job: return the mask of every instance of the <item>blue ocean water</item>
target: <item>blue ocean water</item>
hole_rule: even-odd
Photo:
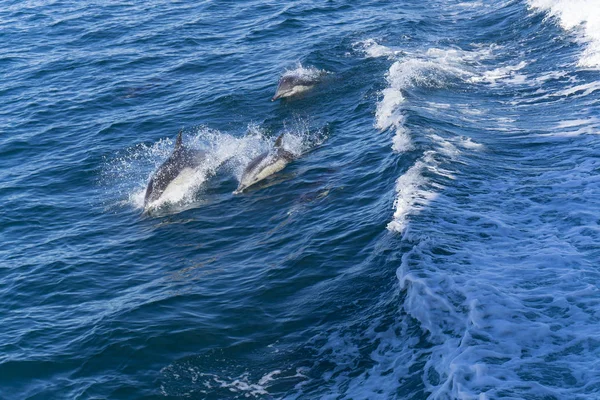
[[[585,0],[397,1],[162,1],[136,2],[8,1],[0,9],[0,350],[0,399],[426,399],[600,399],[600,66],[600,5]],[[179,194],[150,213],[143,213],[144,190],[153,171],[169,156],[180,128],[187,146],[206,150],[210,156]],[[245,165],[283,133],[286,146],[302,155],[283,170],[242,195],[233,195]],[[327,77],[312,90],[296,98],[270,102],[281,74],[311,68],[322,70]]]

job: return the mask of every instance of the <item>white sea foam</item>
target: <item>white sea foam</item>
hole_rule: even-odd
[[[262,399],[266,397],[271,398],[270,388],[283,382],[300,387],[308,380],[307,376],[303,374],[303,368],[286,367],[261,373],[240,369],[240,365],[233,360],[229,360],[221,356],[215,359],[207,355],[195,359],[189,359],[176,362],[165,367],[160,372],[162,382],[160,386],[161,393],[165,396],[186,397],[199,398],[210,394],[219,398],[255,398]]]
[[[417,319],[434,344],[424,369],[424,381],[431,398],[470,398],[525,397],[578,398],[574,393],[584,391],[586,386],[600,383],[594,363],[597,346],[588,347],[599,340],[595,328],[597,299],[590,303],[586,299],[598,298],[599,292],[595,286],[590,286],[585,274],[590,273],[584,253],[579,252],[567,238],[570,234],[558,232],[553,222],[547,223],[548,215],[561,209],[562,199],[542,206],[518,196],[499,200],[501,207],[490,207],[498,193],[520,187],[522,183],[502,177],[503,182],[490,182],[469,195],[477,206],[466,210],[441,196],[438,200],[436,231],[451,232],[454,227],[461,226],[461,246],[456,246],[456,238],[445,239],[417,229],[410,231],[406,239],[420,243],[406,254],[397,272],[401,288],[408,294],[403,306],[408,314]],[[543,182],[553,182],[559,186],[575,178],[574,189],[590,192],[592,188],[598,189],[598,181],[587,175],[594,165],[580,167],[582,174],[578,182],[577,173],[565,176],[559,170],[543,174],[539,179]],[[582,212],[565,207],[565,215],[576,215]]]
[[[485,147],[481,144],[476,142],[471,138],[467,137],[461,137],[459,138],[458,139],[458,145],[464,148],[464,149],[481,150]]]
[[[409,87],[421,83],[429,84],[428,80],[425,75],[429,75],[430,68],[434,65],[428,62],[414,59],[410,59],[405,61],[397,61],[390,68],[386,77],[390,86],[382,91],[382,98],[378,103],[375,117],[376,121],[375,126],[382,131],[391,128],[395,129],[396,136],[393,140],[393,149],[398,152],[407,151],[413,148],[410,138],[410,132],[404,125],[405,118],[402,113],[402,104],[406,101],[402,92]]]
[[[395,135],[392,140],[393,144],[392,143],[392,148],[395,152],[399,153],[411,150],[413,147],[408,129],[399,123],[396,128]]]
[[[472,75],[462,64],[467,60],[472,60],[478,57],[470,53],[453,50],[430,49],[421,57],[413,57],[394,62],[385,76],[390,86],[382,91],[382,98],[377,105],[375,126],[382,131],[393,127],[399,137],[394,140],[394,151],[406,151],[412,148],[408,142],[409,134],[408,130],[404,125],[404,117],[402,113],[402,105],[406,99],[402,92],[414,86],[431,87],[442,87],[447,84],[450,79],[458,77],[464,79]]]
[[[522,165],[494,166],[491,157],[463,181],[444,190],[438,178],[453,179],[458,174],[448,166],[464,152],[484,150],[484,146],[467,137],[447,138],[442,132],[419,132],[435,150],[426,151],[397,181],[394,220],[388,224],[389,230],[403,232],[403,245],[410,245],[396,273],[401,296],[398,302],[400,308],[392,327],[381,331],[377,316],[370,317],[371,325],[358,335],[333,332],[321,351],[334,366],[322,377],[335,386],[324,398],[343,398],[372,399],[398,397],[409,379],[417,381],[411,388],[413,397],[436,399],[565,398],[581,399],[594,397],[600,387],[600,337],[597,332],[600,293],[597,282],[600,277],[593,260],[600,237],[596,214],[600,189],[597,158],[580,155],[588,150],[585,142],[565,146],[562,160],[555,149],[548,154],[530,149],[507,161]],[[377,110],[375,125],[380,130],[393,129],[407,132],[404,108],[411,98],[406,92],[413,85],[427,85],[427,79],[418,82],[408,67],[401,67],[406,60],[398,60],[388,74],[389,87],[383,91]],[[455,76],[474,82],[520,84],[530,78],[519,72],[527,66],[522,61],[481,73],[478,67]],[[595,119],[572,115],[570,120],[549,123],[559,134],[591,132],[599,126]],[[360,340],[377,347],[369,352],[371,364],[360,375],[352,370],[361,356]],[[497,116],[492,119],[496,129],[514,132],[517,127],[515,115]],[[585,84],[562,92],[559,96],[581,96],[598,90],[596,84]],[[490,114],[479,110],[464,110],[464,114],[483,118]],[[414,320],[424,334],[406,334]],[[550,73],[540,79],[562,78],[562,73]],[[467,58],[448,56],[451,63]],[[420,382],[424,385],[423,393],[416,394]],[[535,135],[527,135],[527,141],[535,141]],[[426,345],[418,343],[426,335]],[[530,160],[522,160],[528,155],[535,154]]]
[[[428,189],[431,185],[423,175],[424,171],[429,168],[433,169],[436,163],[431,152],[426,154],[423,159],[418,161],[396,180],[396,198],[394,204],[395,211],[393,216],[393,220],[389,222],[387,228],[391,231],[403,233],[407,226],[407,219],[409,215],[416,213],[437,196],[436,192]]]
[[[499,81],[515,84],[522,84],[527,81],[527,77],[524,74],[516,73],[528,65],[525,61],[522,61],[516,65],[499,67],[490,71],[487,71],[480,75],[471,77],[469,81],[474,83],[483,82],[490,83],[494,85]]]
[[[522,173],[505,175],[483,181],[474,175],[465,186],[469,199],[468,206],[443,192],[428,207],[428,220],[406,231],[404,239],[413,246],[403,256],[397,272],[401,308],[392,326],[382,331],[380,320],[374,317],[359,339],[378,346],[368,354],[375,363],[361,374],[347,377],[341,367],[335,372],[340,376],[329,398],[393,398],[400,386],[424,387],[423,399],[565,398],[582,399],[594,396],[600,386],[600,336],[597,331],[600,290],[595,283],[600,276],[590,256],[600,235],[594,216],[598,204],[600,181],[594,172],[600,163],[578,153],[573,161],[571,148],[553,154],[577,165],[566,174],[561,165],[533,173],[533,179]],[[358,357],[357,338],[334,333],[325,350],[333,349],[333,363],[349,366]],[[421,159],[404,176],[406,192],[418,192],[423,184],[428,185],[421,177],[435,161]],[[590,121],[578,119],[558,124],[566,129],[589,125]],[[578,202],[581,195],[593,202],[582,209],[567,203]],[[427,345],[422,343],[413,321],[426,334]],[[541,202],[539,196],[548,197]]]
[[[356,42],[352,44],[353,48],[364,53],[368,58],[388,57],[388,58],[396,56],[402,54],[402,50],[395,50],[389,47],[384,46],[380,44],[374,39],[367,39],[362,41]]]
[[[335,380],[336,386],[328,398],[388,398],[397,396],[399,386],[413,378],[424,385],[423,398],[442,399],[547,398],[586,398],[600,387],[598,362],[600,338],[596,332],[600,291],[594,283],[599,276],[589,258],[589,250],[600,237],[594,213],[597,204],[581,210],[574,206],[583,195],[597,203],[600,180],[597,176],[598,161],[583,158],[575,163],[571,158],[558,167],[552,162],[527,176],[529,167],[541,163],[536,157],[514,175],[502,167],[495,173],[471,176],[472,182],[461,182],[465,189],[443,183],[454,179],[458,172],[450,170],[455,161],[460,161],[463,153],[484,150],[484,146],[467,137],[449,137],[441,132],[419,131],[429,149],[397,179],[393,219],[388,225],[389,230],[403,233],[404,243],[410,243],[413,248],[404,254],[397,275],[400,292],[404,295],[395,325],[385,331],[376,330],[377,320],[362,336],[378,347],[369,353],[374,365],[359,375],[344,375],[345,367],[361,355],[355,339],[336,333],[324,349],[338,367],[323,378]],[[495,84],[523,84],[530,78],[519,72],[528,65],[523,61],[482,72],[476,58],[453,52],[439,54],[436,50],[427,53],[439,62],[425,56],[396,61],[386,76],[389,84],[377,106],[375,127],[407,134],[405,110],[413,86],[443,87],[452,78]],[[574,116],[555,125],[556,135],[598,132],[598,120]],[[428,347],[406,342],[406,329],[414,320],[427,336]],[[597,90],[597,84],[584,84],[556,94],[561,97],[586,95]],[[515,131],[515,121],[510,115],[493,119],[497,130]],[[458,111],[479,119],[489,114],[480,110],[465,109]],[[575,227],[567,223],[565,231],[556,228],[566,219],[574,219]],[[551,73],[541,79],[559,79],[563,74]],[[439,106],[435,105],[426,111],[434,113]],[[565,155],[573,154],[573,149],[565,149]]]
[[[600,81],[595,81],[586,83],[576,84],[578,80],[574,78],[569,79],[573,84],[563,89],[551,91],[539,90],[536,92],[536,96],[529,99],[515,99],[510,103],[516,105],[534,104],[543,101],[562,101],[564,97],[571,97],[575,99],[587,97],[592,94],[600,90]],[[589,105],[595,105],[597,101],[591,97]],[[549,78],[546,74],[542,79]]]
[[[557,93],[558,96],[567,96],[584,97],[590,95],[590,94],[600,90],[600,81],[595,81],[587,83],[573,86],[567,89],[565,89]]]
[[[528,0],[530,7],[545,11],[551,16],[556,17],[563,29],[578,32],[580,40],[586,43],[586,48],[580,58],[579,62],[579,66],[586,68],[600,68],[600,2],[593,0]]]
[[[189,367],[184,373],[180,372],[171,371],[174,367],[170,366],[160,371],[164,374],[168,374],[176,380],[181,380],[182,376],[190,380],[183,383],[190,386],[187,391],[179,389],[176,391],[163,385],[161,387],[161,391],[166,397],[175,394],[187,397],[193,395],[213,393],[220,388],[225,393],[233,394],[236,393],[241,394],[247,398],[261,398],[269,393],[266,388],[269,382],[273,381],[275,376],[281,373],[279,369],[266,374],[256,382],[252,382],[249,372],[244,373],[237,377],[219,376],[221,375],[200,372],[197,367]]]
[[[379,103],[376,112],[376,127],[381,130],[384,130],[392,126],[400,126],[404,120],[403,116],[399,112],[399,106],[406,100],[402,94],[401,90],[391,87],[382,90],[383,99]]]
[[[438,197],[440,191],[444,189],[444,185],[440,183],[440,178],[454,180],[456,175],[441,164],[457,160],[462,153],[457,145],[470,150],[474,149],[480,150],[482,146],[462,137],[455,139],[456,145],[450,141],[434,134],[430,134],[429,137],[434,144],[435,150],[426,151],[422,157],[402,175],[396,180],[396,198],[394,204],[395,209],[392,221],[387,226],[388,230],[403,234],[408,226],[409,217],[418,213]],[[438,177],[436,181],[426,178],[426,174]]]
[[[598,125],[599,121],[598,118],[592,117],[590,118],[582,119],[566,120],[560,121],[557,126],[558,129],[577,127],[592,125]]]
[[[385,76],[390,86],[382,91],[382,99],[378,102],[375,118],[375,126],[382,131],[393,129],[395,133],[392,147],[394,151],[399,153],[414,149],[403,113],[403,105],[406,101],[403,92],[417,86],[424,87],[441,88],[449,84],[452,79],[466,80],[474,75],[465,64],[473,64],[482,57],[490,57],[489,49],[483,49],[481,53],[472,53],[456,50],[428,49],[421,57],[416,56],[394,62]],[[393,219],[387,226],[390,231],[402,233],[406,229],[409,215],[416,213],[432,200],[441,186],[424,177],[425,172],[452,179],[452,174],[440,167],[440,162],[436,159],[435,154],[443,155],[448,161],[459,156],[460,150],[452,143],[436,135],[429,135],[436,150],[427,152],[396,181],[396,194]],[[462,148],[472,148],[477,147],[472,142],[464,141]],[[444,105],[435,105],[439,108]]]
[[[456,5],[457,7],[473,9],[477,9],[483,7],[484,5],[484,3],[480,1],[474,1],[470,2],[462,2]]]
[[[600,134],[600,119],[591,116],[590,118],[582,119],[564,120],[559,122],[553,132],[549,133],[538,134],[537,137],[571,137],[583,135],[596,135]]]

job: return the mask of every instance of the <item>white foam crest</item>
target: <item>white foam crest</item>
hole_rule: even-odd
[[[412,86],[441,87],[445,85],[449,76],[456,75],[463,75],[465,72],[452,62],[447,61],[455,59],[447,56],[447,52],[436,56],[433,60],[412,58],[402,61],[395,62],[390,68],[388,75],[388,80],[392,87],[399,89],[404,89]]]
[[[265,387],[259,383],[254,383],[250,382],[248,376],[250,375],[247,373],[237,378],[229,381],[222,379],[218,377],[213,377],[214,381],[219,384],[221,388],[225,388],[234,393],[244,392],[246,394],[253,397],[256,397],[260,395],[267,395],[268,393],[265,389]]]
[[[456,159],[462,152],[449,140],[447,140],[440,136],[435,134],[430,134],[429,136],[434,142],[437,146],[438,153],[445,155],[449,159]]]
[[[434,65],[426,61],[412,58],[404,61],[396,61],[390,68],[386,76],[389,85],[390,86],[382,91],[383,98],[378,102],[376,113],[376,127],[381,130],[399,126],[403,123],[404,118],[401,112],[401,105],[405,100],[402,91],[413,85],[421,83],[427,83],[427,79],[423,76]]]
[[[515,84],[524,84],[527,80],[527,76],[516,72],[526,67],[527,65],[526,61],[521,61],[518,65],[500,67],[493,70],[484,72],[482,75],[471,77],[468,81],[473,83],[486,82],[494,85],[500,81]]]
[[[406,100],[402,94],[401,90],[391,87],[382,90],[383,99],[378,104],[376,112],[376,127],[381,130],[384,130],[392,126],[397,127],[403,123],[404,117],[398,111],[400,105]]]
[[[466,52],[453,49],[445,50],[434,48],[428,50],[422,58],[415,57],[397,61],[391,66],[386,76],[389,86],[381,92],[383,97],[377,105],[375,126],[381,131],[391,128],[395,130],[392,149],[397,152],[408,151],[414,148],[410,138],[410,133],[405,124],[405,118],[402,112],[402,105],[406,100],[402,92],[413,86],[430,87],[443,87],[453,78],[467,79],[472,75],[463,64],[477,63],[479,59],[491,56],[492,48],[484,48],[477,52]],[[441,168],[434,155],[444,156],[448,160],[456,159],[460,154],[460,150],[455,144],[436,135],[429,135],[436,146],[436,151],[428,151],[396,181],[396,198],[394,204],[395,211],[392,220],[386,228],[391,231],[403,233],[408,225],[408,217],[421,209],[437,196],[437,192],[442,186],[425,178],[423,174],[426,170],[440,177],[455,179],[452,173]],[[459,141],[458,145],[463,148],[478,148],[477,144],[469,140]]]
[[[394,206],[395,210],[392,221],[387,225],[387,229],[394,232],[403,233],[408,223],[408,216],[417,212],[425,206],[438,195],[430,189],[431,185],[423,175],[423,172],[428,169],[434,169],[437,164],[433,156],[434,152],[430,151],[425,154],[422,159],[418,161],[396,180],[396,198],[394,202]]]
[[[391,48],[380,44],[374,39],[367,39],[365,40],[359,41],[352,44],[353,48],[364,53],[368,57],[366,58],[393,57],[404,53],[399,50],[394,50]]]
[[[557,18],[562,28],[566,30],[573,30],[577,29],[580,34],[579,38],[586,43],[586,48],[580,58],[578,65],[585,68],[600,68],[600,2],[593,0],[528,0],[530,7],[547,12],[549,15]]]
[[[399,153],[403,152],[408,151],[414,148],[413,144],[412,144],[409,132],[407,128],[400,124],[399,124],[396,129],[395,135],[392,140],[393,141],[392,148],[395,152]]]
[[[273,378],[276,376],[281,374],[283,372],[280,370],[274,370],[264,375],[258,382],[259,385],[263,386],[275,380],[277,378]]]
[[[495,58],[495,53],[503,47],[492,43],[491,45],[485,45],[473,46],[477,49],[473,51],[469,51],[458,49],[448,48],[444,49],[436,48],[429,48],[424,55],[429,59],[439,63],[443,68],[448,69],[454,74],[464,77],[464,76],[468,76],[472,73],[464,67],[469,66],[476,66],[480,64],[482,60],[487,60]]]
[[[573,86],[567,89],[562,90],[557,93],[558,96],[565,96],[584,97],[599,90],[600,90],[600,81],[594,81],[587,83]]]
[[[480,1],[474,1],[472,2],[462,2],[456,5],[457,7],[474,9],[478,9],[484,6],[484,3]]]
[[[458,137],[458,145],[464,148],[465,149],[478,150],[482,150],[484,147],[484,145],[476,142],[472,139],[468,137]]]
[[[592,117],[590,118],[583,119],[565,120],[561,121],[557,124],[557,128],[561,129],[563,128],[567,128],[584,126],[592,124],[598,124],[599,121],[598,118]]]
[[[412,86],[433,87],[443,87],[451,77],[459,77],[463,79],[471,75],[463,68],[462,63],[475,60],[485,56],[490,49],[482,49],[482,54],[472,53],[455,50],[428,49],[423,57],[414,57],[394,62],[386,75],[389,86],[381,92],[382,97],[377,106],[375,117],[375,127],[381,131],[393,128],[395,132],[392,149],[397,152],[409,151],[414,148],[410,138],[410,133],[404,124],[405,120],[402,111],[402,105],[406,100],[403,92]]]
[[[600,134],[600,119],[593,117],[589,117],[591,118],[581,119],[565,120],[561,121],[556,125],[556,129],[554,132],[546,134],[539,134],[540,137],[548,136],[555,137],[571,137],[583,135],[596,135]]]
[[[600,90],[600,81],[595,81],[577,84],[577,82],[581,82],[576,77],[572,76],[566,79],[573,85],[564,89],[548,91],[541,88],[538,88],[535,93],[535,97],[528,99],[524,98],[516,100],[512,100],[510,103],[514,105],[520,105],[537,103],[550,100],[555,101],[562,101],[563,97],[584,98]],[[531,86],[539,86],[546,81],[554,79],[565,78],[566,74],[558,72],[553,72],[534,79],[531,82]],[[590,102],[586,105],[595,105],[596,101],[590,98]]]
[[[447,161],[456,161],[461,154],[460,149],[450,141],[434,134],[429,135],[436,146],[436,150],[427,151],[418,161],[396,180],[396,198],[394,204],[395,211],[392,220],[387,226],[388,230],[399,233],[404,233],[408,225],[408,217],[419,212],[439,195],[444,186],[438,182],[425,178],[425,172],[437,177],[454,180],[455,176],[453,172],[441,166],[439,159]],[[464,138],[457,139],[459,145],[467,143],[472,146],[473,142]]]

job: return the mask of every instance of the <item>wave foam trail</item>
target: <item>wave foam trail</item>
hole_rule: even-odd
[[[587,44],[585,49],[579,61],[579,66],[590,68],[600,68],[600,2],[593,0],[529,0],[529,7],[545,11],[551,16],[558,18],[561,27],[566,30],[572,30],[577,28],[581,28],[581,35],[580,39]]]
[[[472,62],[482,55],[476,53],[462,52],[455,50],[430,49],[422,56],[396,61],[389,69],[386,78],[390,86],[382,91],[383,96],[377,105],[375,126],[381,131],[393,128],[395,133],[392,149],[399,153],[414,149],[409,130],[406,126],[402,107],[406,100],[403,92],[413,87],[444,88],[454,78],[467,79],[473,75],[464,68],[463,64]],[[435,149],[428,151],[396,181],[396,198],[394,204],[395,212],[392,220],[387,227],[390,231],[402,233],[406,228],[408,216],[421,208],[436,197],[436,191],[443,186],[424,177],[426,173],[452,179],[451,174],[440,167],[440,157],[450,161],[461,153],[453,144],[436,135],[429,135]]]
[[[498,81],[502,81],[505,83],[511,83],[515,84],[524,83],[526,80],[526,76],[516,72],[527,66],[527,62],[522,61],[518,64],[513,66],[500,67],[493,70],[484,72],[481,76],[475,76],[470,78],[469,81],[475,83],[482,82],[486,82],[490,83],[494,86]]]
[[[391,231],[402,233],[407,226],[407,221],[408,215],[417,211],[427,204],[437,196],[435,192],[426,190],[426,187],[431,185],[422,174],[424,170],[435,168],[436,163],[433,156],[434,152],[430,152],[424,156],[422,160],[418,161],[402,175],[396,180],[396,198],[394,204],[395,211],[393,216],[393,220],[388,224],[387,228]]]
[[[164,376],[169,377],[176,382],[186,378],[194,384],[201,383],[201,385],[192,385],[188,388],[183,389],[169,382],[161,384],[161,391],[164,396],[171,396],[171,395],[188,397],[199,394],[205,396],[216,392],[222,395],[228,396],[236,394],[246,398],[264,398],[265,395],[269,395],[268,388],[270,382],[276,381],[277,377],[283,371],[275,370],[270,372],[262,376],[257,382],[253,382],[248,372],[243,373],[238,377],[221,376],[217,374],[201,372],[197,367],[189,367],[184,370],[177,370],[177,365],[171,365],[164,368],[161,372]]]
[[[416,244],[403,258],[397,273],[401,289],[407,294],[402,308],[428,333],[428,340],[434,344],[424,368],[423,380],[431,399],[550,398],[586,398],[600,387],[600,371],[597,360],[600,355],[600,336],[597,332],[599,290],[596,283],[600,275],[590,258],[591,243],[600,238],[596,222],[591,218],[583,218],[597,207],[597,200],[580,210],[565,202],[563,184],[569,184],[569,190],[595,199],[600,187],[594,172],[597,163],[582,163],[566,177],[560,167],[535,175],[535,181],[503,175],[495,180],[473,182],[465,187],[479,187],[469,193],[469,207],[455,202],[453,195],[441,194],[429,208],[435,218],[435,229],[428,220],[425,226],[406,231],[405,239]],[[569,222],[574,220],[584,225],[572,227]],[[584,231],[590,236],[583,239],[578,234]],[[545,182],[554,182],[555,186],[546,186]]]
[[[406,100],[403,92],[411,87],[442,87],[447,84],[451,77],[465,77],[470,74],[460,64],[466,59],[473,56],[465,52],[461,53],[455,50],[444,51],[437,49],[429,49],[423,57],[419,58],[415,57],[397,61],[389,68],[386,78],[390,86],[382,91],[383,98],[378,103],[376,113],[376,121],[375,126],[382,131],[392,127],[396,130],[393,149],[398,152],[412,150],[408,129],[404,126],[404,117],[402,113],[402,105]]]
[[[433,134],[429,138],[434,142],[435,150],[426,151],[418,161],[396,180],[396,198],[394,202],[395,211],[392,220],[387,226],[388,230],[403,234],[408,226],[408,217],[417,213],[437,198],[444,185],[440,183],[442,179],[455,180],[454,173],[442,167],[442,163],[455,160],[461,155],[461,151],[451,142]],[[457,138],[457,144],[468,149],[475,150],[481,149],[480,145],[475,144],[471,141],[467,141],[463,138]],[[438,178],[435,180],[426,178],[427,174]]]

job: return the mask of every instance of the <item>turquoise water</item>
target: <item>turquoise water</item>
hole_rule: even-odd
[[[600,397],[600,216],[600,40],[596,34],[600,13],[597,5],[541,1],[376,1],[234,2],[5,2],[0,9],[0,242],[0,399],[131,399],[186,398],[209,399],[587,399]],[[142,197],[151,174],[171,153],[178,130],[183,129],[185,145],[207,151],[210,157],[175,198],[144,214]],[[280,172],[241,195],[233,195],[245,166],[283,133],[286,147],[301,156]],[[319,68],[326,76],[314,89],[298,97],[271,102],[280,75],[305,68]]]

